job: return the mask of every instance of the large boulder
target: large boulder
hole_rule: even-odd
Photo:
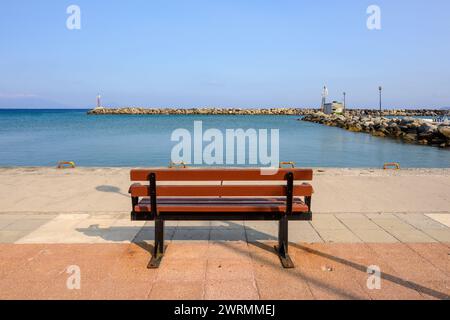
[[[414,122],[415,120],[414,118],[410,117],[407,117],[403,118],[400,122],[400,124],[403,126],[405,126]]]
[[[409,133],[407,133],[407,134],[403,136],[403,139],[407,142],[413,142],[417,140],[417,134]]]
[[[450,139],[450,126],[446,126],[447,125],[443,126],[439,126],[438,131],[439,129],[439,133],[440,133],[448,139]]]

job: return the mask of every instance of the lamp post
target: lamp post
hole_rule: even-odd
[[[326,86],[323,87],[322,96],[322,102],[321,111],[324,112],[325,110],[326,99],[328,95],[328,90]]]
[[[382,86],[379,86],[379,107],[380,115],[381,117],[382,107]]]
[[[343,92],[343,100],[344,112],[345,114],[346,108],[346,92]]]

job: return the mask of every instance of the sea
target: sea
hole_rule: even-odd
[[[374,137],[368,134],[351,132],[338,128],[300,121],[298,116],[177,115],[87,115],[87,109],[63,110],[46,109],[34,110],[0,109],[0,167],[33,167],[37,166],[54,167],[60,161],[74,161],[78,167],[137,167],[168,166],[172,158],[173,150],[181,140],[174,139],[173,135],[180,132],[191,133],[194,142],[194,125],[200,123],[204,134],[209,128],[226,136],[227,130],[252,129],[259,134],[266,129],[268,138],[277,130],[279,137],[277,148],[279,161],[294,162],[297,167],[372,168],[381,168],[385,162],[397,162],[404,168],[450,168],[450,150],[404,143],[393,139]],[[244,163],[236,163],[231,166],[254,166],[247,155]],[[210,142],[200,140],[200,148],[206,147]],[[258,165],[262,166],[266,164],[258,157]],[[224,164],[210,164],[216,166],[230,165],[224,160]],[[196,163],[191,166],[205,166],[208,164]],[[191,152],[195,153],[193,142]],[[226,153],[225,145],[222,152]]]

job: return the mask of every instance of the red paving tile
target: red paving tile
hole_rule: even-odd
[[[206,282],[205,289],[205,299],[210,300],[254,300],[259,299],[259,295],[257,290],[256,283],[252,280],[241,280],[237,281],[231,280],[211,280]]]
[[[204,281],[156,281],[153,285],[150,293],[147,299],[156,300],[199,300],[204,298]]]
[[[236,281],[245,280],[252,280],[254,277],[252,265],[250,261],[238,261],[231,259],[210,258],[207,263],[206,280],[232,280]]]
[[[151,258],[152,247],[145,247],[142,245],[130,244],[114,263],[108,273],[108,276],[113,279],[133,282],[153,282],[157,275],[157,269],[148,269],[147,266]]]
[[[286,300],[290,299],[295,300],[310,300],[314,298],[307,282],[297,269],[284,269],[277,265],[277,266],[254,264],[254,273],[259,294],[261,299],[266,300]]]
[[[183,259],[172,260],[164,258],[158,270],[157,277],[157,281],[202,281],[205,279],[206,267],[207,263],[206,259],[189,259],[181,260]]]
[[[438,268],[443,272],[450,276],[450,248],[444,245],[436,244],[422,243],[424,244],[407,244],[408,248],[409,247],[425,259],[431,262],[434,266]]]
[[[429,281],[424,283],[424,287],[428,289],[426,290],[420,290],[420,293],[424,299],[430,299],[434,300],[438,299],[443,300],[450,300],[450,281]],[[441,294],[439,294],[435,293],[437,292]]]
[[[249,250],[252,262],[255,266],[259,266],[264,267],[269,266],[280,269],[284,269],[281,266],[279,257],[276,254],[274,247],[274,243],[249,243]],[[294,260],[294,264],[296,263]]]
[[[165,259],[172,259],[170,260],[179,259],[203,259],[207,257],[209,244],[207,243],[191,243],[193,244],[185,243],[179,243],[177,244],[170,244],[167,248],[165,255]]]
[[[43,297],[42,292],[46,285],[46,283],[41,281],[35,281],[15,279],[12,280],[8,279],[0,279],[0,300],[15,300],[24,299],[29,300],[42,299]]]
[[[242,260],[246,260],[250,261],[249,246],[246,242],[211,242],[208,247],[207,256],[209,258],[213,258],[234,259],[239,261]]]
[[[48,245],[0,245],[0,299],[223,299],[449,299],[450,289],[448,248],[440,244],[293,244],[290,248],[290,254],[296,265],[295,269],[283,269],[272,247],[273,243],[213,242],[212,243],[170,244],[159,269],[146,269],[153,248],[149,245],[140,244]],[[367,286],[367,268],[370,264],[380,266],[382,274],[380,290],[370,290]],[[81,290],[69,290],[66,283],[69,276],[66,269],[71,265],[80,266]]]
[[[102,299],[117,300],[121,299],[132,300],[140,300],[147,299],[150,293],[153,286],[153,281],[137,281],[119,280],[119,282],[116,278],[113,278],[102,281],[98,285],[91,295],[91,299]]]
[[[379,244],[368,244],[383,260],[388,261],[389,265],[394,269],[397,274],[401,274],[404,279],[418,284],[422,284],[427,281],[439,281],[450,280],[447,274],[443,272],[427,260],[405,244],[392,244],[388,246]]]

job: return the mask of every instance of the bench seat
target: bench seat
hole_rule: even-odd
[[[286,213],[286,200],[281,198],[249,198],[244,198],[158,198],[158,211],[166,213],[173,212],[173,213],[188,212],[208,212],[212,213],[235,212],[261,212]],[[299,197],[295,197],[293,203],[292,210],[292,214],[299,214],[309,212],[309,208]],[[151,212],[150,198],[142,198],[134,208],[134,212]]]

